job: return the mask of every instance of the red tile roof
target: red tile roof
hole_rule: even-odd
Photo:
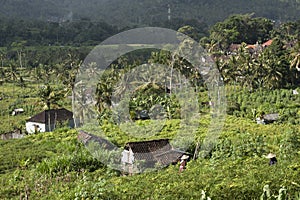
[[[270,40],[269,40],[262,44],[263,47],[266,47],[271,45],[273,41],[271,38]]]
[[[246,48],[248,48],[255,49],[256,47],[256,45],[247,45]]]

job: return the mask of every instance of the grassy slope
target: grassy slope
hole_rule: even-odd
[[[0,118],[1,116],[0,125],[0,134],[5,133],[12,131],[16,128],[20,128],[24,130],[26,121],[25,120],[38,113],[42,111],[44,106],[38,96],[38,92],[42,84],[28,84],[27,87],[21,87],[15,84],[9,83],[5,83],[1,85],[0,92],[0,96],[2,99],[0,102]],[[59,102],[64,107],[71,110],[71,104],[70,99],[65,99]],[[24,113],[14,116],[11,115],[14,108],[24,108]]]
[[[36,111],[38,100],[35,96],[36,96],[37,86],[31,86],[31,88],[22,88],[14,84],[9,84],[5,83],[1,85],[0,96],[3,98],[0,102],[0,110],[1,114],[0,127],[0,134],[8,132],[12,130],[17,127],[22,127],[25,123],[25,119],[27,118],[35,112],[39,111],[37,109]],[[23,108],[26,113],[15,116],[12,116],[12,111],[16,108]]]
[[[120,177],[117,172],[107,169],[91,157],[84,147],[76,142],[76,131],[65,129],[58,130],[53,133],[48,133],[30,136],[20,140],[0,141],[1,150],[0,158],[1,162],[0,179],[0,199],[18,199],[27,195],[32,199],[90,199],[94,197],[101,199],[182,199],[190,198],[200,199],[202,190],[206,191],[207,195],[214,199],[258,199],[262,193],[264,185],[269,184],[271,189],[271,195],[277,195],[280,188],[285,186],[291,198],[300,192],[300,161],[299,157],[300,149],[299,127],[292,125],[257,125],[251,121],[232,117],[228,117],[221,136],[216,147],[209,158],[202,158],[188,163],[186,172],[178,175],[178,166],[171,166],[165,170],[126,177]],[[262,156],[271,151],[276,152],[279,161],[276,166],[268,166],[268,160]],[[198,136],[203,139],[203,135],[199,130]]]

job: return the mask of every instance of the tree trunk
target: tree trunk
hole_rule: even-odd
[[[76,119],[75,116],[75,92],[74,91],[75,87],[73,85],[72,88],[72,106],[73,116],[74,128],[77,128],[77,123],[75,119]]]
[[[17,55],[18,53],[20,67],[23,68],[22,61],[22,51],[17,51]]]
[[[171,62],[170,65],[171,69],[170,74],[170,83],[169,81],[170,87],[170,96],[172,93],[172,85],[173,71],[175,59],[175,54],[172,54]]]
[[[51,118],[50,114],[50,110],[48,110],[48,128],[50,133],[51,131],[51,121],[50,116]]]

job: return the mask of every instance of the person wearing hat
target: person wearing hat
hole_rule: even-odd
[[[270,159],[269,164],[270,166],[276,164],[277,162],[276,155],[272,153],[270,153],[265,157]]]
[[[190,157],[187,155],[183,155],[181,158],[179,170],[179,173],[181,173],[185,168],[187,161],[187,159]]]

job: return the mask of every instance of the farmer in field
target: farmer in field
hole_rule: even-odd
[[[179,170],[179,173],[181,173],[185,168],[187,161],[187,159],[190,157],[186,155],[183,155],[181,158]]]
[[[275,165],[277,162],[276,155],[272,153],[270,153],[265,157],[270,159],[269,163],[270,167],[271,165]]]

